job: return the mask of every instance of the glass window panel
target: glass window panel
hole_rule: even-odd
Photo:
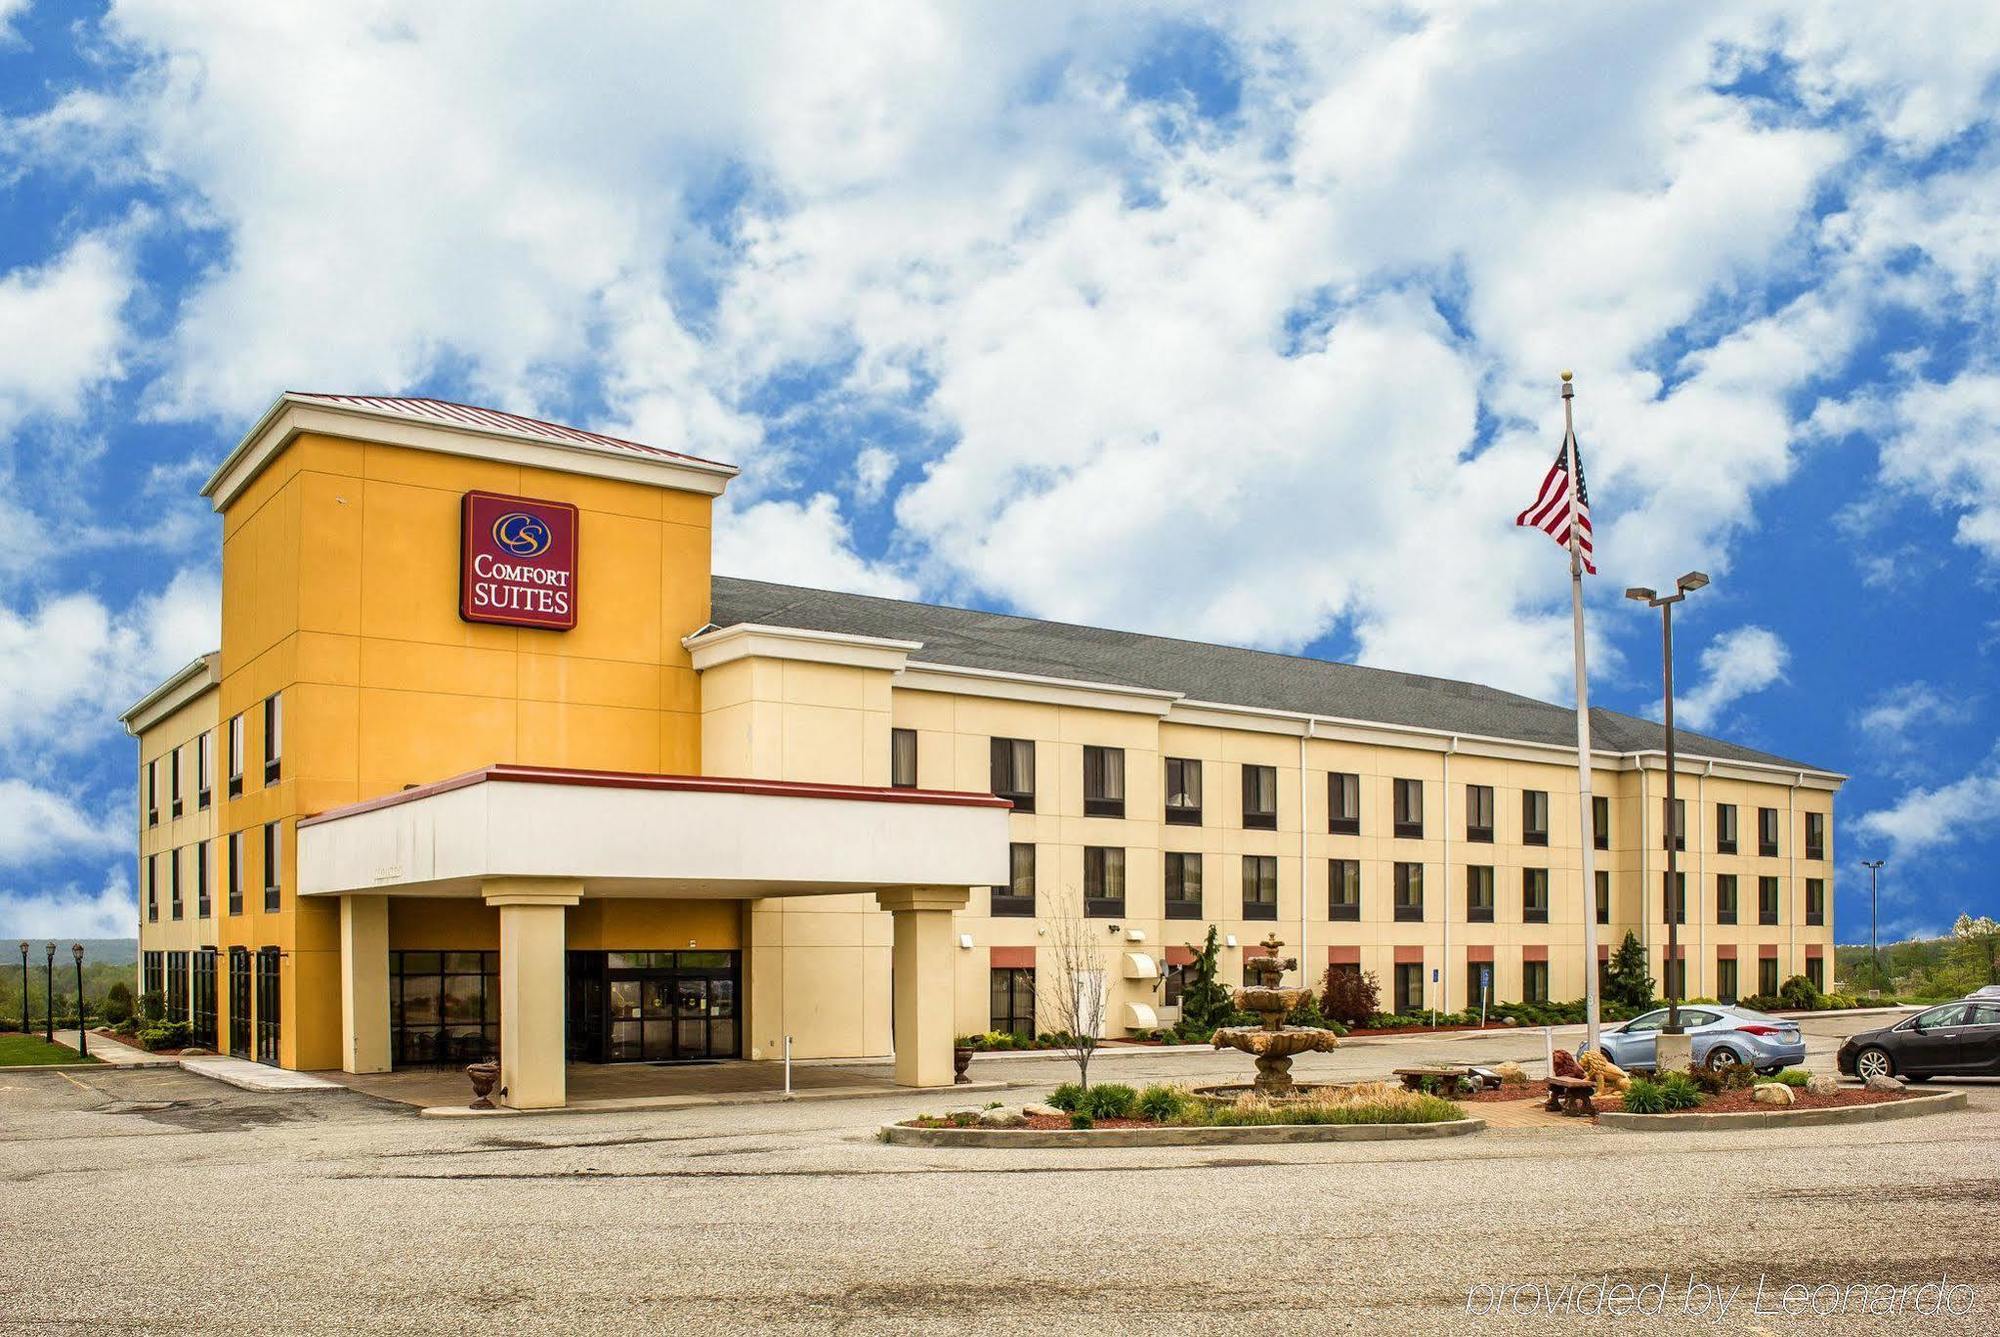
[[[638,1018],[641,1014],[641,983],[636,980],[611,980],[609,984],[609,996],[608,1015],[618,1018]]]
[[[643,1057],[641,1023],[634,1021],[617,1021],[611,1025],[606,1057],[613,1061],[637,1061]]]
[[[733,1056],[737,1051],[737,1024],[732,1018],[713,1019],[709,1024],[709,1047],[707,1051],[708,1056],[717,1057]]]
[[[732,964],[730,953],[718,951],[678,952],[678,966],[682,969],[708,969],[729,970]],[[667,960],[660,964],[671,964]]]
[[[448,1022],[477,1022],[482,1016],[482,977],[478,975],[449,975],[444,977],[444,1017]]]
[[[480,973],[485,969],[479,952],[443,952],[443,970],[448,973]]]
[[[414,951],[402,953],[404,973],[412,975],[441,973],[441,953]]]
[[[408,1025],[429,1026],[437,1024],[441,1018],[441,979],[433,975],[406,977],[403,982],[404,1015]]]
[[[683,1019],[676,1022],[679,1057],[702,1057],[707,1055],[707,1023],[705,1019]]]
[[[652,978],[643,981],[643,1001],[644,1015],[648,1017],[667,1017],[673,1014],[674,1000],[670,981],[662,978]]]
[[[709,1012],[710,1018],[732,1018],[735,1012],[735,995],[734,982],[730,980],[715,980],[710,983]]]

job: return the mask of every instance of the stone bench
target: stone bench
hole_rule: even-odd
[[[1549,1098],[1544,1108],[1549,1112],[1581,1117],[1591,1116],[1596,1113],[1593,1098],[1597,1091],[1596,1082],[1586,1078],[1552,1076],[1547,1079]]]
[[[1428,1080],[1450,1083],[1474,1081],[1487,1088],[1496,1088],[1501,1084],[1498,1076],[1471,1065],[1436,1065],[1393,1069],[1391,1074],[1401,1079],[1406,1090],[1421,1091]]]

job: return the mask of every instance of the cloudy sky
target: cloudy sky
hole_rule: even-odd
[[[1657,623],[1618,594],[1698,566],[1715,577],[1679,621],[1687,722],[1853,775],[1837,819],[1839,936],[1866,939],[1865,855],[1889,858],[1885,930],[1938,929],[1964,907],[2000,912],[2000,364],[1999,5],[1690,4],[1217,6],[619,5],[287,5],[0,0],[0,612],[0,930],[130,933],[133,752],[114,715],[217,637],[217,523],[194,493],[210,468],[281,389],[439,394],[595,427],[743,465],[718,526],[721,571],[1235,642],[1469,678],[1563,700],[1570,673],[1565,562],[1547,539],[1512,527],[1559,442],[1555,371],[1574,366],[1603,572],[1591,585],[1597,699],[1638,711],[1657,698]]]

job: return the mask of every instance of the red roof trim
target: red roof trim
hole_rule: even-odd
[[[711,465],[719,463],[705,458],[501,410],[426,397],[349,395],[314,392],[292,392],[295,398],[396,414],[401,417],[480,430],[496,430],[657,457]]]
[[[984,793],[803,782],[787,782],[745,778],[634,773],[515,765],[497,765],[301,818],[298,825],[303,827],[389,807],[483,783],[514,783],[706,793],[719,793],[948,806],[1012,808],[1010,800]]]

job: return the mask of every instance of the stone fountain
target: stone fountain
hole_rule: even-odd
[[[1284,1017],[1312,993],[1308,987],[1281,988],[1284,972],[1297,968],[1297,958],[1281,958],[1277,953],[1285,944],[1272,932],[1262,944],[1267,953],[1246,962],[1246,978],[1251,982],[1233,995],[1238,1009],[1259,1015],[1262,1025],[1229,1027],[1216,1030],[1211,1041],[1216,1049],[1233,1048],[1254,1056],[1257,1072],[1253,1089],[1262,1096],[1281,1099],[1299,1094],[1305,1089],[1294,1085],[1289,1071],[1295,1054],[1332,1051],[1339,1044],[1337,1035],[1328,1029],[1284,1025]],[[1204,1093],[1219,1096],[1230,1094],[1231,1088],[1207,1088]]]

